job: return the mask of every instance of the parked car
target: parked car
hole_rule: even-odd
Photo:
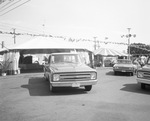
[[[104,62],[104,66],[107,67],[111,67],[111,59],[105,59]]]
[[[113,69],[115,75],[119,73],[120,72],[124,73],[128,73],[132,76],[136,73],[137,69],[141,67],[140,64],[136,63],[132,63],[132,61],[128,59],[118,59],[116,63],[114,64]]]
[[[141,85],[141,89],[145,89],[146,87],[146,85],[150,85],[150,57],[149,57],[145,65],[141,68],[137,70],[137,79],[136,79],[138,83],[142,84]]]
[[[97,67],[101,67],[102,66],[102,62],[100,61],[95,61],[94,66]]]
[[[44,71],[44,75],[47,81],[48,79],[50,86],[50,91],[54,92],[56,87],[85,87],[86,92],[87,91],[89,91],[92,89],[92,85],[96,84],[97,82],[97,74],[96,70],[90,67],[84,63],[83,62],[81,59],[81,57],[76,53],[52,53],[49,57],[48,62],[49,63],[45,64]]]

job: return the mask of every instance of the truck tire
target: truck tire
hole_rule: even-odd
[[[44,73],[44,77],[47,82],[48,80],[48,79]]]
[[[49,87],[50,92],[53,92],[51,93],[55,92],[55,87],[52,86],[51,81],[51,77],[49,76],[48,75]]]
[[[114,71],[114,75],[117,75],[117,73],[118,72]]]
[[[141,83],[141,89],[145,89],[146,87],[147,86],[143,83]]]
[[[129,74],[130,76],[134,76],[134,72],[130,72]]]
[[[87,85],[89,86],[85,86],[85,91],[90,91],[92,89],[92,85]]]
[[[50,82],[49,88],[50,90],[50,92],[54,93],[55,91],[55,86],[54,88]]]

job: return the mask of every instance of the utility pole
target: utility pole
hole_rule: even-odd
[[[100,43],[101,42],[97,41],[98,45],[98,50],[100,47]]]
[[[1,46],[1,48],[4,48],[5,44],[4,46],[4,41],[2,41]]]
[[[17,29],[13,28],[13,33],[14,37],[13,35],[14,40],[14,44],[16,44],[16,35],[15,30]]]
[[[97,48],[97,43],[96,38],[98,37],[94,37],[94,50],[98,49]]]

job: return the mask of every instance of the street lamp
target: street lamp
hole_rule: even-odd
[[[128,30],[128,34],[127,35],[123,35],[120,37],[126,37],[128,40],[128,59],[130,59],[130,39],[132,36],[135,37],[137,36],[134,34],[133,35],[131,34],[130,33],[131,28],[127,28]]]

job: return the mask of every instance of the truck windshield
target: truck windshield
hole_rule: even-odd
[[[119,59],[118,58],[117,63],[122,64],[131,64],[132,63],[131,60]]]
[[[51,62],[54,63],[81,63],[81,61],[80,57],[76,54],[56,54],[58,55],[53,55],[51,59]]]

